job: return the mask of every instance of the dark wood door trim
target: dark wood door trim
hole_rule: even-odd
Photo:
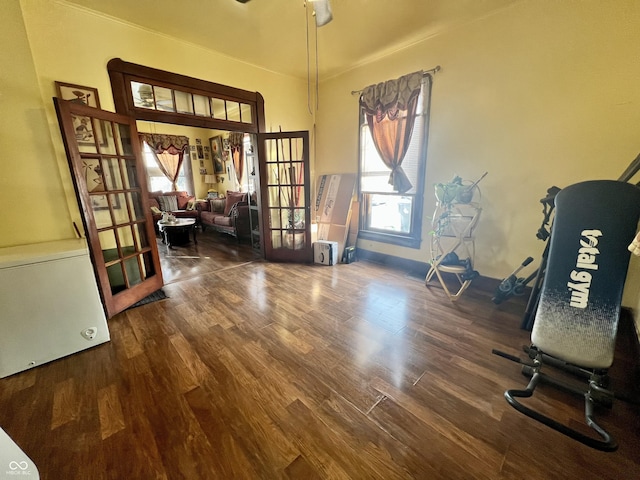
[[[114,58],[108,62],[107,66],[112,88],[116,112],[128,115],[140,120],[177,124],[205,128],[230,131],[240,131],[250,133],[265,132],[264,100],[260,92],[253,92],[199,79],[128,62],[118,58]],[[134,106],[130,83],[132,81],[147,82],[169,88],[177,88],[183,91],[203,95],[209,95],[214,97],[251,105],[252,109],[252,123],[245,123],[185,114],[144,109]]]
[[[257,135],[259,165],[260,171],[261,203],[262,235],[266,259],[273,261],[308,263],[313,262],[313,255],[311,239],[311,208],[309,150],[309,131],[297,131],[295,132],[286,132],[264,133]],[[274,245],[272,231],[277,236],[285,228],[276,225],[279,221],[273,221],[271,216],[276,211],[270,206],[269,195],[269,189],[276,187],[281,188],[280,185],[269,181],[269,168],[273,166],[273,159],[269,159],[266,143],[272,141],[285,141],[290,140],[294,141],[297,139],[302,141],[301,159],[304,166],[304,174],[302,187],[304,191],[304,244],[302,248],[289,248],[282,246]],[[290,189],[295,184],[297,184],[297,180],[290,179],[284,189]],[[278,160],[286,169],[289,160]]]

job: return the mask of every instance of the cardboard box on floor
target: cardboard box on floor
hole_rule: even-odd
[[[349,225],[347,243],[346,241],[346,246],[356,246],[358,233],[359,229],[359,208],[360,202],[354,198],[351,203],[351,217]]]
[[[334,241],[338,243],[338,262],[342,259],[343,252],[347,241],[352,212],[351,206],[356,182],[356,174],[335,174],[333,175],[322,175],[318,177],[316,201],[315,206],[315,220],[318,226],[317,233],[317,240]]]
[[[334,265],[339,263],[338,254],[337,255],[338,247],[338,243],[334,241],[319,240],[313,243],[314,257],[314,263],[318,264],[329,265]]]

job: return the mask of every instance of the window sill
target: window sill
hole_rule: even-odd
[[[358,238],[368,240],[410,248],[419,249],[421,244],[421,239],[405,236],[366,230],[360,230],[358,234]]]

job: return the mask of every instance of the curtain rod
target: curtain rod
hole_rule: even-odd
[[[428,75],[429,74],[435,74],[441,70],[441,66],[437,66],[433,68],[425,71],[423,71],[423,77]],[[362,93],[363,90],[355,90],[350,92],[353,95]]]

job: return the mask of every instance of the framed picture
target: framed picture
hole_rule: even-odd
[[[198,158],[200,159],[204,159],[204,153],[203,146],[201,145],[197,145],[197,150]]]
[[[99,109],[100,105],[97,89],[78,85],[55,81],[58,98],[65,100]],[[96,137],[101,146],[106,146],[107,142],[105,125],[101,122],[98,130],[94,132],[93,124],[89,117],[72,115],[72,121],[75,129],[76,139],[81,146],[95,146]]]
[[[93,210],[106,210],[109,208],[108,204],[107,195],[90,195],[91,203]],[[113,209],[120,209],[120,201],[118,195],[113,195],[112,197],[113,205]]]
[[[82,116],[72,115],[72,120],[75,132],[75,136],[77,141],[79,145],[86,146],[95,146],[95,141],[93,125],[92,126],[91,118],[86,116]]]
[[[224,172],[223,159],[223,145],[221,136],[216,136],[211,138],[210,137],[210,142],[212,157],[214,168],[214,173],[219,174]]]
[[[96,108],[100,108],[100,104],[97,89],[95,88],[55,81],[56,88],[58,97],[64,100],[69,100],[73,102],[89,106]]]
[[[103,171],[100,160],[87,158],[83,162],[82,167],[87,190],[90,194],[92,208],[95,210],[103,210],[108,209],[108,203],[106,194],[101,193],[120,188],[122,187],[117,184],[118,177],[116,177],[113,168],[111,164]],[[120,209],[120,195],[117,194],[112,196],[113,208]]]
[[[107,146],[108,142],[106,138],[105,126],[104,123],[100,122],[100,129],[94,130],[91,118],[87,116],[77,115],[71,114],[72,121],[75,132],[75,136],[79,146],[84,146],[95,147],[95,140],[97,139],[98,143],[103,147]]]
[[[219,174],[224,172],[224,168],[222,158],[218,157],[213,158],[214,173]]]
[[[107,196],[105,195],[92,195],[90,196],[92,209],[95,210],[107,210],[108,208],[108,203]]]

